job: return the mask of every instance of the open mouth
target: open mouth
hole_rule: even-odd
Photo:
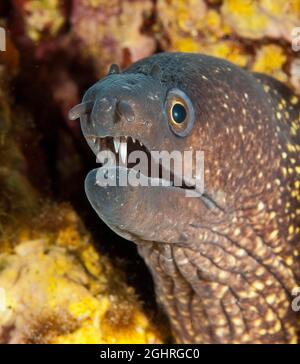
[[[142,173],[144,177],[145,177],[151,180],[161,181],[155,186],[167,186],[182,189],[194,193],[194,197],[199,197],[208,209],[216,209],[220,211],[224,211],[223,207],[219,206],[211,196],[205,192],[201,192],[197,189],[197,185],[190,182],[188,183],[180,176],[176,175],[176,184],[175,181],[175,176],[171,166],[164,166],[161,159],[157,160],[153,157],[153,155],[144,143],[137,139],[130,136],[111,136],[101,137],[92,135],[87,137],[90,146],[96,156],[102,151],[109,151],[113,152],[115,156],[116,166],[120,166],[125,167],[130,170],[135,170],[136,173]],[[146,166],[146,173],[144,174],[138,169],[136,163],[128,163],[128,157],[132,151],[139,151],[145,153],[148,166]]]
[[[176,175],[176,179],[171,165],[165,166],[162,159],[156,160],[150,150],[138,139],[128,136],[114,136],[116,137],[108,136],[104,137],[92,136],[87,137],[87,138],[92,149],[96,156],[102,151],[108,150],[114,153],[117,166],[126,166],[126,168],[131,169],[143,174],[146,177],[150,179],[157,179],[161,181],[160,185],[164,185],[197,191],[196,190],[194,185],[187,184],[182,177]],[[143,161],[147,161],[147,165],[143,165],[142,171],[137,168],[137,163],[141,166],[139,162],[131,163],[128,157],[133,152],[139,152],[144,155]]]

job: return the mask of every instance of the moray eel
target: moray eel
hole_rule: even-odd
[[[72,119],[80,117],[83,134],[95,154],[105,148],[118,151],[126,158],[126,150],[142,149],[148,151],[204,151],[204,191],[183,182],[182,186],[100,186],[96,180],[98,169],[89,172],[85,182],[85,189],[88,199],[100,218],[118,234],[135,243],[152,274],[158,301],[168,316],[176,341],[182,343],[297,343],[297,313],[292,310],[292,292],[300,283],[299,257],[300,175],[300,105],[298,97],[283,84],[266,75],[250,73],[224,60],[199,54],[175,53],[161,53],[137,62],[121,72],[116,65],[111,66],[110,73],[86,91],[82,103],[73,108],[69,114]],[[119,164],[113,170],[118,178],[118,173],[131,170]],[[197,196],[193,198],[186,197],[187,189],[193,189]],[[151,176],[143,176],[150,181]]]

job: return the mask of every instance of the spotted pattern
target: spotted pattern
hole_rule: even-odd
[[[114,231],[137,244],[139,252],[144,258],[153,276],[158,300],[168,316],[177,342],[189,343],[297,343],[298,314],[291,310],[293,288],[300,286],[299,235],[300,220],[300,99],[281,83],[265,75],[249,73],[225,61],[202,55],[178,53],[164,53],[137,62],[119,75],[110,75],[87,93],[86,100],[96,99],[101,106],[101,95],[125,99],[131,104],[135,117],[134,121],[119,120],[115,122],[112,115],[99,108],[99,121],[95,109],[91,124],[88,117],[82,120],[83,133],[125,134],[140,139],[149,150],[169,151],[202,150],[205,156],[205,193],[214,204],[209,207],[200,199],[184,197],[180,189],[137,188],[109,189],[97,189],[93,179],[89,178],[86,188],[89,199],[99,215]],[[183,139],[175,136],[165,122],[164,108],[167,92],[174,87],[184,91],[194,105],[196,119],[191,133]],[[152,66],[159,66],[161,72],[153,77]]]
[[[298,343],[297,317],[291,310],[291,291],[299,285],[300,181],[300,99],[282,84],[264,75],[254,74],[256,81],[261,88],[264,99],[263,107],[253,105],[254,112],[250,113],[251,96],[247,92],[239,93],[236,102],[230,90],[226,93],[226,86],[221,82],[219,100],[209,105],[214,112],[223,115],[224,120],[238,114],[241,121],[232,128],[229,122],[225,129],[225,133],[236,153],[237,165],[242,165],[246,162],[244,156],[239,157],[239,149],[246,148],[260,171],[254,175],[253,169],[249,169],[249,175],[245,175],[243,168],[233,168],[232,160],[224,160],[224,165],[220,166],[219,160],[215,160],[215,176],[221,178],[224,166],[230,170],[226,176],[228,184],[231,180],[236,191],[242,188],[241,179],[247,180],[248,199],[241,193],[239,208],[231,211],[231,218],[223,224],[203,226],[200,222],[193,226],[195,236],[192,242],[171,246],[154,243],[139,247],[140,252],[151,269],[156,282],[157,295],[168,313],[178,341],[188,343],[195,342],[204,343]],[[213,179],[211,164],[206,162],[207,167],[206,174],[207,180]],[[229,68],[216,67],[215,74],[221,74],[233,71]],[[261,139],[257,137],[257,133],[265,133],[264,145],[260,145]],[[248,126],[255,117],[255,128]],[[209,77],[201,76],[203,80],[209,82]],[[207,120],[207,128],[212,127],[211,123]],[[223,134],[220,139],[220,145],[225,146],[222,142]],[[265,168],[270,162],[273,168]],[[251,141],[246,144],[242,145],[245,140]],[[249,183],[254,187],[249,191]],[[264,152],[268,144],[268,153]],[[238,171],[242,172],[239,180]],[[238,133],[240,138],[234,137]]]

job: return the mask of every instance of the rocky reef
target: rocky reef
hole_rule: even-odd
[[[6,30],[6,51],[0,51],[0,342],[35,343],[158,343],[169,341],[168,328],[156,304],[150,275],[133,245],[117,237],[99,221],[86,201],[83,190],[84,177],[94,164],[93,157],[82,137],[78,123],[69,121],[67,116],[70,108],[79,102],[84,90],[107,72],[110,63],[117,63],[124,67],[139,59],[161,51],[199,52],[225,58],[252,71],[267,73],[284,82],[300,94],[300,52],[292,51],[293,28],[300,25],[300,0],[246,0],[53,0],[13,0],[0,3],[0,26]]]
[[[17,105],[11,84],[19,72],[18,52],[8,38],[8,50],[2,54],[0,69],[1,77],[0,100],[0,286],[0,343],[160,343],[166,338],[167,330],[160,328],[159,322],[146,312],[133,287],[127,283],[123,273],[103,254],[97,250],[95,242],[75,210],[69,203],[58,203],[51,193],[50,173],[47,169],[47,159],[41,147],[40,142],[42,137],[36,127],[30,114]],[[98,239],[103,239],[101,230]]]
[[[163,338],[156,327],[147,318],[132,288],[125,284],[124,277],[112,265],[107,258],[96,251],[90,235],[86,232],[74,210],[68,205],[50,205],[41,209],[41,215],[32,219],[31,224],[10,232],[6,231],[5,236],[1,238],[0,270],[0,342],[13,343],[161,343]]]

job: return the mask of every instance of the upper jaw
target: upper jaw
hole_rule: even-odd
[[[140,149],[144,147],[144,143],[140,140],[128,135],[117,134],[113,136],[110,135],[102,136],[90,135],[86,137],[91,148],[95,155],[97,156],[100,151],[107,150],[111,150],[116,156],[121,158],[122,162],[125,163],[127,159],[128,149],[129,145],[133,150]]]

